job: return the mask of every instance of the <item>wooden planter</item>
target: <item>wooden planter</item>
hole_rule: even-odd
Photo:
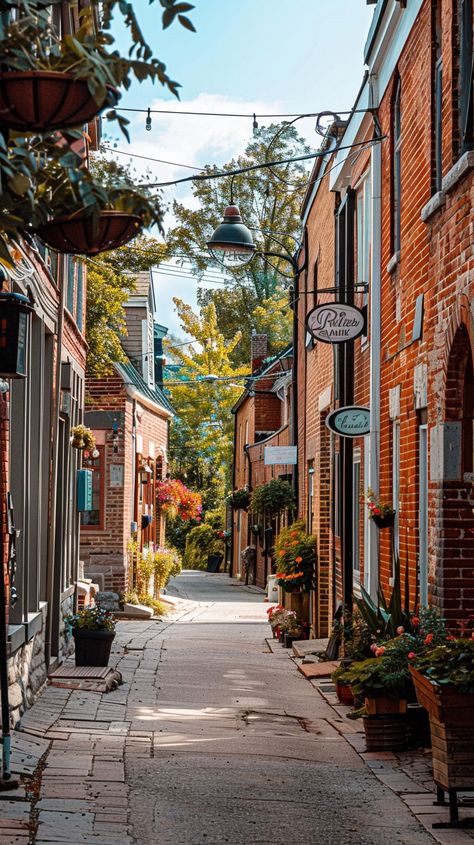
[[[411,666],[410,671],[414,682],[418,701],[429,713],[433,764],[433,777],[438,789],[439,802],[444,804],[444,790],[449,793],[450,822],[433,825],[435,827],[446,827],[464,825],[467,821],[472,823],[473,819],[458,821],[457,790],[474,791],[474,695],[457,692],[454,688],[447,688],[432,682]]]
[[[406,746],[406,737],[407,731],[406,714],[402,713],[393,713],[382,715],[370,715],[363,717],[363,721],[366,739],[366,745],[367,751],[392,751],[403,750]]]
[[[366,697],[364,703],[367,714],[371,716],[376,715],[399,714],[405,714],[407,710],[407,699],[396,699],[383,696],[374,698]]]
[[[94,218],[83,213],[70,216],[60,216],[38,227],[37,234],[48,245],[59,252],[92,256],[107,250],[114,249],[126,243],[138,234],[142,226],[142,221],[139,216],[112,210],[104,210],[100,212],[98,225],[95,224]]]
[[[11,71],[0,73],[0,124],[11,129],[25,132],[47,132],[70,127],[76,127],[89,122],[105,107],[115,105],[118,100],[118,92],[112,86],[108,86],[109,93],[104,102],[98,104],[92,96],[85,80],[74,79],[73,74],[39,70],[35,70],[21,72]]]

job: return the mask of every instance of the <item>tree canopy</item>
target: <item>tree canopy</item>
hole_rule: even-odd
[[[192,271],[198,277],[202,276],[210,262],[205,245],[222,218],[225,207],[233,200],[239,206],[243,220],[252,229],[259,252],[275,252],[290,257],[296,252],[301,225],[299,215],[302,191],[308,180],[306,164],[299,162],[253,171],[223,179],[195,182],[193,192],[199,207],[191,209],[178,202],[174,203],[173,210],[177,223],[167,234],[167,255],[190,262]],[[230,341],[238,326],[242,332],[242,342],[232,350],[231,359],[235,365],[249,362],[249,347],[252,328],[269,334],[270,348],[275,351],[290,340],[290,320],[285,293],[292,280],[291,264],[285,259],[256,257],[243,269],[225,271],[232,280],[219,290],[204,291],[199,294],[200,306],[214,303],[219,328],[225,340]],[[243,155],[223,166],[219,171],[232,170],[261,162],[295,157],[310,151],[302,139],[290,125],[279,133],[280,126],[272,125],[256,130]],[[207,166],[210,175],[218,168]]]

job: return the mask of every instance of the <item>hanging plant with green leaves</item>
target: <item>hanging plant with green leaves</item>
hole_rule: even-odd
[[[250,507],[251,512],[255,515],[260,515],[275,516],[286,510],[293,511],[295,507],[295,498],[293,489],[289,482],[281,479],[274,479],[269,482],[258,487],[252,492]]]
[[[69,74],[73,82],[86,85],[99,110],[112,105],[106,117],[117,122],[128,139],[128,120],[116,111],[115,106],[120,95],[119,89],[129,89],[132,79],[158,81],[178,97],[179,84],[170,78],[163,63],[155,57],[143,35],[131,3],[124,3],[119,0],[92,0],[91,5],[78,13],[76,32],[60,35],[54,24],[55,16],[50,7],[60,6],[60,0],[46,3],[41,0],[2,3],[4,13],[0,21],[0,52],[2,56],[2,69],[0,73],[0,129],[8,126],[9,99],[2,100],[5,85],[17,74]],[[0,260],[11,264],[7,240],[19,241],[45,222],[62,214],[79,214],[83,212],[96,220],[103,209],[123,210],[140,218],[141,225],[161,224],[162,214],[159,195],[152,196],[138,186],[116,184],[105,187],[84,166],[85,140],[82,126],[86,120],[77,117],[78,128],[45,124],[40,131],[27,121],[22,129],[0,132],[0,185],[3,194],[0,214]],[[193,5],[175,0],[158,0],[163,9],[162,24],[165,29],[176,19],[187,29],[193,31],[194,27],[184,13],[192,9]],[[130,49],[123,54],[114,47],[115,40],[109,30],[115,13],[121,13],[131,41]]]

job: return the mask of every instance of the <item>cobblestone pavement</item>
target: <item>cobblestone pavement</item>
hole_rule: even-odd
[[[70,845],[194,845],[198,843],[242,845],[282,845],[288,841],[322,845],[428,845],[435,841],[418,819],[430,824],[433,811],[428,765],[421,755],[364,754],[358,725],[345,720],[345,710],[334,703],[328,683],[317,690],[297,672],[289,653],[266,642],[266,608],[260,592],[231,581],[227,576],[186,573],[176,579],[170,591],[181,598],[172,616],[161,620],[119,622],[112,661],[123,674],[125,684],[106,694],[47,687],[32,709],[25,714],[13,740],[15,771],[23,773],[18,791],[0,793],[0,845],[55,843]],[[473,839],[462,831],[436,831],[437,840],[447,845],[466,845]]]

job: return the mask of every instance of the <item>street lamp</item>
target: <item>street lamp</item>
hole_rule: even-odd
[[[252,258],[256,251],[252,235],[248,227],[243,224],[239,209],[236,205],[229,205],[225,210],[223,220],[214,232],[207,246],[212,256],[227,269],[237,269],[247,264]]]
[[[223,221],[215,230],[207,246],[213,258],[228,269],[237,269],[246,265],[257,254],[265,258],[271,257],[286,261],[291,265],[293,277],[293,285],[290,289],[291,300],[290,304],[294,314],[293,325],[293,436],[295,444],[298,427],[297,398],[297,355],[298,351],[297,336],[297,317],[296,312],[299,293],[298,287],[300,274],[306,270],[307,262],[307,249],[304,250],[304,263],[299,267],[297,256],[273,251],[257,251],[250,229],[243,223],[239,209],[236,205],[232,204],[225,209]],[[296,503],[298,501],[298,488],[297,465],[295,471],[293,479]]]

